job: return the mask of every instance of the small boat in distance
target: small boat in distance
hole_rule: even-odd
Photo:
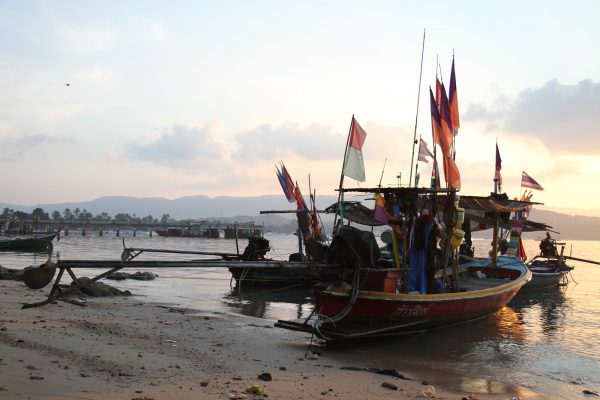
[[[48,235],[43,236],[31,237],[20,237],[4,239],[0,239],[0,251],[22,251],[26,252],[28,251],[33,252],[38,251],[42,252],[46,251],[51,244],[52,240],[56,237],[56,232]]]
[[[563,286],[569,283],[568,274],[575,268],[566,264],[564,254],[565,243],[558,243],[547,234],[546,238],[541,241],[540,245],[541,253],[533,258],[526,264],[533,274],[532,279],[525,287],[525,289],[536,289]],[[561,246],[560,255],[557,246]]]

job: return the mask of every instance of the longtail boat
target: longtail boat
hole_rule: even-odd
[[[533,274],[532,279],[525,288],[527,289],[535,289],[550,288],[559,286],[563,286],[569,283],[568,275],[575,268],[566,264],[564,253],[565,243],[558,243],[548,235],[546,239],[542,240],[540,245],[541,253],[535,256],[530,260],[526,264]],[[561,246],[560,254],[557,246]]]
[[[51,244],[52,240],[56,237],[56,232],[48,235],[43,236],[31,237],[21,237],[5,239],[0,239],[0,251],[46,251]]]
[[[462,229],[471,222],[464,219],[464,207],[494,216],[496,233],[500,219],[507,219],[511,212],[519,210],[532,203],[510,200],[505,196],[458,196],[440,190],[420,188],[373,188],[369,189],[342,189],[342,191],[370,192],[383,194],[385,207],[388,213],[393,209],[400,217],[391,234],[395,243],[391,250],[393,268],[384,275],[365,277],[366,269],[390,264],[382,262],[373,233],[346,226],[339,229],[332,243],[331,257],[345,273],[346,279],[340,279],[325,289],[316,293],[314,314],[305,320],[277,321],[276,326],[287,329],[310,332],[325,340],[352,339],[413,333],[479,318],[497,311],[508,304],[521,288],[531,280],[532,272],[516,257],[498,256],[494,252],[490,258],[459,265],[457,256]]]

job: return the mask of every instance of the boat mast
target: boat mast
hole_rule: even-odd
[[[415,122],[412,151],[411,164],[410,174],[409,181],[409,187],[412,186],[412,177],[414,157],[416,141],[417,126],[418,120],[418,116],[420,96],[421,84],[422,77],[423,61],[424,51],[425,35],[426,31],[425,28],[423,34],[421,59],[420,70],[419,81],[418,92],[416,112]],[[416,173],[415,178],[416,180]],[[416,182],[415,185],[416,187]]]
[[[354,120],[354,114],[353,114],[347,138],[343,160],[340,180],[338,192],[337,208],[338,208],[337,212],[335,213],[332,234],[333,237],[336,232],[336,228],[338,216],[339,213],[341,216],[342,221],[343,219],[343,206],[340,201],[343,201],[343,194],[342,189],[344,178],[344,168],[346,161],[352,128]]]
[[[493,239],[492,246],[492,266],[494,273],[495,274],[497,270],[498,248],[499,223],[499,216],[497,212],[494,215]]]

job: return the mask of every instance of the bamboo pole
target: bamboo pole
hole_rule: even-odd
[[[414,158],[415,147],[416,141],[416,136],[418,120],[418,116],[420,97],[422,75],[423,63],[424,53],[425,35],[426,31],[425,28],[423,34],[422,47],[421,62],[420,67],[419,84],[418,89],[417,104],[415,122],[413,141],[412,152],[411,163],[411,167],[409,179],[409,188],[412,184],[412,173]]]
[[[341,190],[343,186],[344,176],[344,168],[346,161],[352,128],[354,121],[354,114],[353,114],[347,138],[343,160],[342,168],[339,186],[338,195],[337,205],[338,209],[334,217],[334,221],[332,233],[332,237],[335,236],[338,214],[339,212],[341,215],[342,220],[343,218],[343,208],[340,202],[343,200],[343,193]]]
[[[584,262],[592,264],[600,265],[600,262],[585,259],[569,256],[563,256],[564,259],[567,259],[577,261]]]
[[[498,243],[499,223],[499,219],[498,214],[494,214],[494,227],[493,232],[492,253],[492,267],[494,271],[496,271],[497,265],[497,259]]]

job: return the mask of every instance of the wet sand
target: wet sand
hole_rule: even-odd
[[[247,398],[301,399],[330,398],[350,399],[425,398],[423,380],[432,378],[402,370],[401,361],[397,368],[411,380],[358,371],[341,370],[341,367],[378,367],[365,360],[365,365],[349,365],[337,356],[328,356],[326,346],[318,360],[308,360],[303,357],[309,345],[307,334],[273,328],[271,321],[210,311],[184,310],[141,301],[137,297],[87,298],[85,307],[61,301],[38,308],[21,310],[22,303],[44,300],[49,289],[33,290],[16,281],[0,281],[0,399],[228,399],[231,391],[243,393],[249,385],[262,385],[267,396],[247,394]],[[470,393],[454,393],[435,386],[435,399],[461,399]],[[509,393],[502,396],[471,395],[473,399],[510,398]],[[271,373],[272,381],[262,381],[257,378],[260,373]],[[393,383],[399,390],[382,387],[383,382]]]

